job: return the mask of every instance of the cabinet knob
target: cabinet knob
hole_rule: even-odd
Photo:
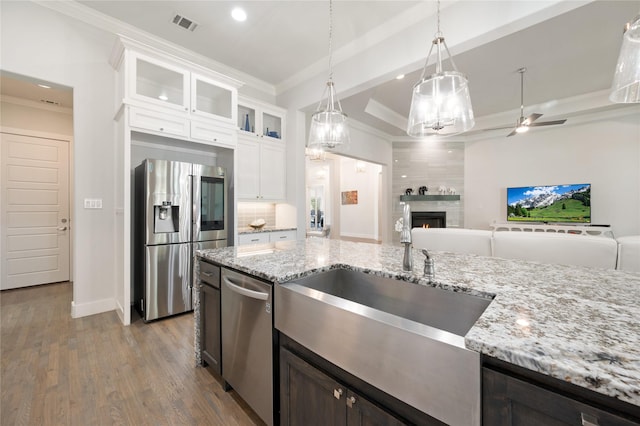
[[[356,398],[353,396],[351,396],[346,399],[347,405],[351,409],[356,402]]]
[[[338,399],[339,400],[343,394],[343,390],[340,388],[333,390],[333,394],[334,398]]]
[[[162,127],[158,130],[163,131],[164,131],[164,127],[163,129]]]
[[[214,138],[213,141],[216,142],[217,142],[217,138]]]

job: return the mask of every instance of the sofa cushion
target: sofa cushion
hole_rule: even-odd
[[[493,254],[497,257],[528,260],[545,263],[573,265],[613,269],[616,267],[617,251],[617,243],[615,239],[606,237],[558,233],[526,232],[495,232],[493,236]]]
[[[618,256],[617,269],[635,272],[640,272],[640,235],[634,236],[626,236],[617,238],[618,246]]]
[[[474,254],[486,256],[492,256],[491,243],[492,231],[456,228],[412,228],[412,242],[414,247],[418,249],[423,249],[468,254]]]

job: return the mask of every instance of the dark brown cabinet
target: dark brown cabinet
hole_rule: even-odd
[[[220,289],[220,267],[201,261],[200,262],[200,306],[201,358],[212,370],[221,375],[221,342]]]
[[[624,426],[639,425],[638,420],[624,413],[615,413],[600,404],[596,407],[583,397],[573,397],[566,394],[557,392],[546,384],[537,384],[525,378],[519,378],[485,367],[482,374],[483,386],[483,424],[494,426],[551,426],[572,425],[595,426]]]
[[[301,426],[326,425],[342,426],[391,425],[395,426],[404,424],[395,417],[297,356],[281,346],[280,351],[280,407],[281,425]]]

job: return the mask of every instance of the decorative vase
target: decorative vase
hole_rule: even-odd
[[[252,130],[251,129],[249,118],[249,114],[246,114],[245,117],[245,121],[243,130],[248,132]]]

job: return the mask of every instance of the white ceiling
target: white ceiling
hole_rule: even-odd
[[[287,1],[256,0],[248,1],[207,0],[195,1],[127,1],[92,1],[80,1],[82,5],[252,76],[272,85],[278,90],[305,75],[317,74],[327,69],[328,35],[328,1],[307,0]],[[533,112],[526,109],[527,105],[543,105],[555,100],[609,89],[621,41],[622,26],[640,11],[640,1],[582,0],[565,2],[577,6],[569,11],[518,31],[506,31],[508,35],[459,53],[454,58],[458,69],[469,77],[472,101],[476,118],[519,108],[520,100],[518,67],[527,67],[525,78],[525,114]],[[433,16],[436,6],[435,1],[334,0],[334,26],[333,43],[335,62],[344,61],[346,55],[354,55],[382,34],[391,36],[416,23],[412,16],[419,14]],[[369,102],[405,117],[408,113],[412,85],[419,79],[420,64],[408,70],[405,79],[364,84],[365,89],[341,99],[343,108],[350,117],[395,136],[405,136],[404,129],[377,118],[364,110]],[[198,27],[193,33],[169,22],[176,12],[198,23]],[[247,11],[248,19],[243,24],[230,19],[230,10],[239,5]],[[464,7],[478,0],[443,0],[442,11],[452,5]],[[495,0],[504,3],[506,9],[525,4],[524,0]],[[442,30],[448,42],[453,31],[443,19]],[[431,38],[423,40],[425,57],[431,42]],[[340,81],[336,79],[336,87],[340,91]],[[384,51],[379,60],[386,61]],[[318,86],[318,97],[323,88]]]

